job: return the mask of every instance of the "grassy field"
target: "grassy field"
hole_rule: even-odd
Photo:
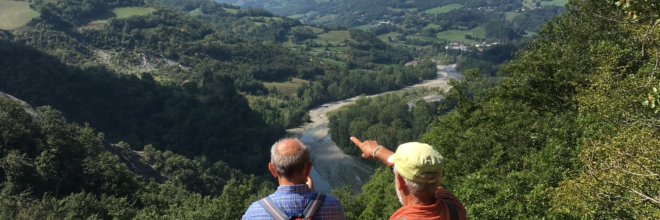
[[[410,39],[418,39],[426,41],[435,42],[439,42],[443,41],[437,38],[424,36],[413,36],[411,37],[407,37]]]
[[[390,43],[388,41],[388,37],[392,37],[392,39],[396,38],[394,37],[401,34],[396,32],[392,32],[387,34],[377,36],[380,40],[386,43]]]
[[[417,8],[407,8],[409,9],[401,8],[394,8],[388,7],[388,10],[395,12],[407,11],[408,12],[417,12]]]
[[[321,58],[324,62],[329,63],[335,64],[343,67],[345,64],[345,62],[341,61],[334,60],[326,58]]]
[[[376,26],[372,25],[366,24],[368,25],[364,25],[353,27],[355,29],[359,29],[365,31],[369,30],[374,27]]]
[[[541,6],[564,6],[567,2],[568,4],[568,0],[553,0],[551,1],[541,1]],[[532,3],[532,0],[524,0],[523,2],[523,6],[529,7]]]
[[[11,30],[19,28],[27,24],[30,20],[39,16],[39,13],[31,9],[28,2],[6,1],[0,0],[0,29],[5,30]]]
[[[336,14],[329,14],[322,17],[314,19],[313,22],[322,23],[329,22],[335,20],[340,15]]]
[[[155,10],[155,9],[151,8],[139,7],[119,7],[111,10],[98,16],[91,21],[90,24],[103,24],[107,23],[108,20],[112,18],[127,18],[132,16],[145,15],[149,14]]]
[[[345,39],[349,39],[349,35],[348,31],[330,31],[330,32],[317,35],[317,40],[315,41],[325,43],[323,42],[327,41],[332,44],[342,43]]]
[[[323,33],[323,29],[311,26],[304,26],[307,28],[311,30],[316,34],[318,34]]]
[[[463,41],[466,43],[478,43],[477,41],[465,39],[465,35],[469,35],[480,38],[484,38],[485,36],[485,29],[482,27],[477,27],[471,30],[450,30],[437,33],[436,37],[439,39],[443,40],[454,41]]]
[[[507,21],[511,21],[513,20],[515,16],[519,15],[521,13],[513,12],[506,12],[505,15],[505,17]]]
[[[272,82],[265,82],[263,83],[265,88],[269,89],[273,87],[274,86],[275,87],[284,94],[286,95],[295,96],[297,88],[303,84],[304,83],[309,84],[309,81],[308,81],[301,79],[296,78],[292,78],[292,81],[290,82],[287,80],[278,81]]]
[[[459,4],[450,4],[440,7],[438,7],[430,9],[423,11],[427,14],[439,14],[448,12],[452,10],[461,8],[463,6]]]
[[[437,29],[441,27],[441,25],[430,23],[428,25],[421,29],[424,30],[428,29],[433,28]]]
[[[543,6],[553,5],[558,6],[563,6],[568,3],[568,0],[554,0],[552,1],[548,1],[550,2],[544,1],[542,1],[541,4]]]
[[[194,10],[189,12],[188,14],[191,16],[203,15],[201,14],[203,14],[201,10],[201,8],[198,8]]]
[[[228,8],[224,8],[222,9],[230,13],[235,14],[236,14],[238,10],[236,9]]]

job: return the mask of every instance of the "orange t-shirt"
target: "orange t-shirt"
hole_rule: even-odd
[[[400,219],[411,220],[450,220],[450,212],[449,208],[446,203],[441,200],[448,200],[454,203],[457,209],[458,217],[459,220],[466,220],[467,218],[466,209],[457,197],[447,190],[443,188],[439,187],[436,192],[435,195],[437,199],[435,204],[429,205],[410,205],[404,206],[398,210],[391,216],[390,220],[396,220]]]

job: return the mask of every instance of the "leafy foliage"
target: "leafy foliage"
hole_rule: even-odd
[[[353,143],[348,140],[351,135],[365,139],[376,140],[382,145],[387,146],[394,147],[406,142],[417,140],[426,130],[431,120],[435,115],[437,103],[428,103],[424,101],[417,102],[415,106],[411,108],[406,101],[396,94],[389,94],[372,98],[360,97],[355,104],[349,105],[347,109],[339,111],[337,114],[331,116],[328,125],[330,129],[332,139],[346,154],[358,156],[362,153]]]
[[[0,44],[1,64],[0,77],[1,81],[0,90],[7,92],[36,105],[50,105],[63,111],[66,116],[79,123],[88,122],[107,134],[109,140],[115,142],[122,140],[139,149],[148,144],[152,144],[156,149],[168,150],[191,157],[204,155],[213,161],[223,159],[233,167],[241,167],[244,171],[260,173],[255,161],[264,161],[267,156],[263,148],[283,134],[283,129],[269,126],[260,119],[259,115],[251,110],[246,99],[234,90],[231,80],[221,77],[218,82],[224,89],[200,102],[194,95],[177,95],[174,89],[155,83],[151,75],[145,73],[141,79],[133,75],[119,75],[99,65],[85,65],[83,69],[66,66],[49,56],[45,56],[33,49],[3,41]],[[242,140],[249,137],[250,143]],[[239,152],[253,152],[245,154]]]
[[[35,119],[23,109],[26,107],[12,100],[0,97],[0,138],[1,142],[0,173],[1,188],[0,197],[0,212],[5,217],[11,219],[60,219],[64,218],[79,219],[182,219],[235,219],[240,217],[252,201],[273,191],[273,184],[251,176],[247,176],[236,170],[230,171],[226,164],[220,162],[210,165],[204,157],[193,160],[167,152],[159,152],[150,147],[145,148],[145,161],[152,164],[169,179],[164,183],[145,182],[121,163],[118,155],[105,151],[101,146],[104,134],[97,134],[88,125],[82,126],[67,123],[59,111],[47,106],[36,108],[40,119]]]

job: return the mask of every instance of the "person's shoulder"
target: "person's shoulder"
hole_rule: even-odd
[[[333,204],[337,204],[341,205],[340,201],[338,199],[331,195],[327,194],[326,193],[326,197],[324,201],[324,204],[328,203]]]
[[[246,211],[243,217],[248,217],[252,216],[256,214],[260,214],[262,211],[266,211],[265,210],[261,205],[259,202],[259,200],[257,200],[250,205]]]
[[[319,214],[319,219],[346,219],[343,207],[340,201],[336,198],[330,195],[325,194],[327,195],[319,211],[318,216]]]

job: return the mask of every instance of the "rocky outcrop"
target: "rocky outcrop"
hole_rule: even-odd
[[[122,163],[126,164],[127,167],[134,173],[142,177],[147,181],[152,179],[159,183],[165,182],[166,178],[163,176],[150,165],[144,162],[141,159],[142,156],[135,151],[131,149],[125,149],[121,147],[117,144],[113,144],[103,141],[101,144],[104,149],[114,154],[118,155]]]
[[[153,179],[161,184],[163,182],[167,179],[160,174],[160,173],[153,169],[151,165],[145,163],[140,159],[141,155],[134,151],[130,149],[125,149],[120,147],[116,144],[112,144],[105,141],[102,141],[101,145],[105,150],[117,155],[124,164],[134,173],[142,177],[146,180]],[[41,115],[30,105],[28,103],[6,93],[0,92],[0,98],[6,98],[18,102],[23,106],[25,111],[31,115],[36,122],[42,119]]]
[[[20,103],[24,108],[25,111],[32,116],[34,120],[39,121],[37,120],[41,120],[41,117],[37,111],[30,105],[26,102],[12,96],[8,94],[1,92],[0,93],[0,98],[9,98],[7,99],[13,100]]]

